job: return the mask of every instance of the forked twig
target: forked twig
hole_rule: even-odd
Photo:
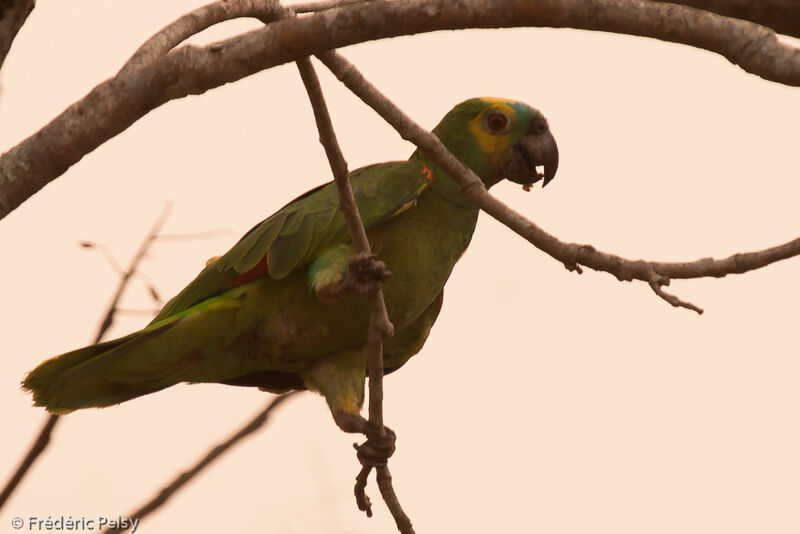
[[[649,285],[658,296],[674,307],[682,307],[694,311],[699,314],[703,314],[703,309],[698,307],[690,302],[684,301],[678,297],[663,290],[663,287],[669,285],[669,278],[664,281],[658,280],[653,280],[649,282]]]
[[[100,323],[93,343],[99,343],[113,323],[118,307],[119,301],[126,287],[136,272],[140,263],[144,257],[166,221],[171,210],[171,203],[166,205],[132,258],[126,270],[120,273],[120,279],[114,294]],[[34,442],[0,494],[0,510],[35,462],[48,446],[54,427],[60,419],[60,415],[50,414]],[[94,244],[82,241],[81,246],[92,248]]]

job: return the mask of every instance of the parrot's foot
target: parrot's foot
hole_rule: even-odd
[[[376,471],[378,484],[385,501],[392,510],[391,502],[396,502],[388,469],[388,458],[392,456],[395,450],[396,435],[392,430],[384,426],[381,433],[378,433],[374,427],[370,427],[370,431],[367,435],[367,441],[359,445],[354,443],[353,445],[357,452],[357,457],[362,467],[356,478],[356,483],[354,489],[356,500],[359,510],[364,511],[368,517],[372,517],[371,502],[365,491],[369,474],[374,468]],[[401,529],[402,532],[412,532],[414,531]],[[392,511],[393,516],[397,517],[394,511]],[[399,510],[399,503],[396,504]]]
[[[379,436],[366,419],[359,414],[355,414],[339,412],[333,416],[338,427],[347,433],[360,433],[367,436],[367,441],[359,445],[354,443],[354,447],[357,451],[357,456],[362,465],[369,465],[373,466],[386,465],[387,461],[395,451],[396,434],[389,428],[384,426],[384,432]]]
[[[372,290],[376,289],[392,275],[385,263],[377,259],[376,255],[369,253],[357,253],[351,257],[348,263],[348,275],[345,280],[349,279],[350,289],[360,293],[367,293]]]
[[[373,254],[357,253],[352,256],[348,263],[348,270],[339,281],[322,286],[317,289],[317,294],[321,300],[328,302],[336,301],[341,296],[349,291],[365,294],[380,287],[391,275],[385,263],[381,261]]]
[[[368,434],[367,441],[360,445],[354,444],[358,458],[361,464],[366,467],[384,466],[395,451],[396,434],[389,428],[384,426],[384,430],[383,435],[379,436],[372,434]]]

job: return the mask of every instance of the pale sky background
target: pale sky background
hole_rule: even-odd
[[[398,494],[419,533],[447,532],[638,533],[795,533],[800,531],[800,349],[800,259],[786,261],[747,275],[673,283],[670,290],[706,309],[705,316],[670,307],[642,283],[621,283],[605,273],[575,274],[483,214],[471,246],[448,283],[443,311],[422,353],[385,381],[385,419],[399,436],[391,466]],[[359,45],[343,51],[372,81],[421,124],[430,128],[456,103],[473,96],[502,96],[527,101],[548,116],[562,154],[558,177],[547,189],[525,193],[514,184],[500,184],[492,192],[562,239],[584,242],[633,259],[686,260],[760,249],[800,236],[798,149],[800,134],[800,90],[767,83],[711,53],[645,39],[565,29],[445,32]],[[168,199],[176,204],[165,232],[233,231],[211,240],[157,243],[140,269],[169,298],[193,278],[208,257],[224,252],[243,232],[300,193],[330,178],[297,69],[289,64],[207,93],[167,104],[96,150],[0,223],[2,305],[0,309],[0,478],[4,484],[46,417],[18,387],[23,375],[45,358],[87,344],[118,280],[100,254],[77,247],[82,239],[106,244],[125,265]],[[74,518],[126,515],[259,410],[270,397],[253,389],[213,385],[182,385],[110,409],[75,412],[60,423],[52,445],[0,515],[0,532],[11,532],[11,517],[70,515]],[[357,510],[351,492],[358,466],[349,436],[337,430],[322,399],[306,393],[281,407],[267,428],[216,463],[157,514],[143,519],[137,532],[338,533],[394,532],[395,527],[372,481],[369,488],[377,514],[370,520]],[[199,1],[41,1],[18,37],[0,76],[0,151],[9,149],[112,74],[146,38]],[[407,157],[413,148],[319,67],[335,125],[350,167]],[[144,286],[135,282],[122,302],[127,309],[149,306]],[[145,325],[147,317],[120,317],[112,334],[121,335]],[[203,38],[216,39],[254,25],[230,23]]]

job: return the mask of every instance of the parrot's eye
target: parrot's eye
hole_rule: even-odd
[[[509,123],[508,118],[504,114],[495,112],[487,115],[486,118],[486,124],[491,131],[498,132],[503,132],[506,130]]]

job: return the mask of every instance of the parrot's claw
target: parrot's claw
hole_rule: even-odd
[[[396,433],[389,428],[384,426],[382,435],[378,435],[368,421],[362,415],[336,411],[334,415],[334,420],[341,430],[350,433],[360,433],[367,436],[367,441],[359,445],[354,442],[353,446],[357,451],[357,456],[362,465],[386,465],[388,458],[392,456],[395,450]]]
[[[388,459],[392,456],[395,451],[396,434],[389,427],[384,427],[384,432],[382,436],[378,437],[372,436],[368,437],[367,441],[359,445],[354,443],[354,448],[356,449],[358,458],[362,465],[367,466],[382,466],[387,464]]]
[[[362,294],[366,294],[373,290],[380,288],[382,283],[392,276],[385,263],[377,259],[374,254],[358,253],[350,257],[348,264],[348,269],[339,280],[322,285],[316,289],[317,296],[324,302],[335,302],[344,294],[351,291]]]
[[[367,293],[380,287],[391,275],[385,263],[377,259],[376,255],[369,253],[356,253],[350,259],[348,265],[348,272],[344,279],[348,288],[359,293]]]

